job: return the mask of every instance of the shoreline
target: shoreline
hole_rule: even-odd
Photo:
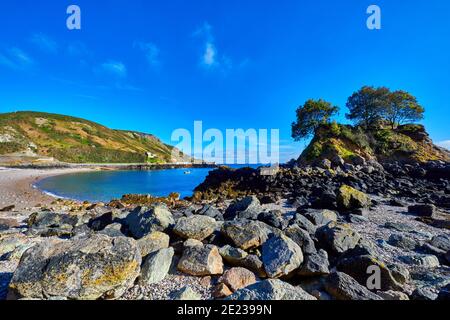
[[[16,211],[24,210],[28,208],[41,206],[50,204],[58,198],[50,195],[35,187],[34,184],[45,178],[67,174],[81,172],[86,172],[94,170],[90,168],[75,168],[31,169],[22,168],[22,169],[3,167],[0,170],[0,209],[13,205],[15,206],[13,210]]]

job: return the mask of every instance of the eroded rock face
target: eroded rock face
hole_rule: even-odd
[[[222,258],[217,247],[213,245],[206,245],[204,246],[194,246],[186,247],[183,253],[183,255],[178,264],[178,270],[187,274],[198,276],[219,275],[223,273],[223,263]]]
[[[279,236],[274,236],[265,243],[262,248],[262,259],[266,273],[271,278],[276,278],[287,275],[299,267],[303,261],[303,254],[301,248],[292,240],[286,236],[281,235]]]
[[[86,300],[103,298],[112,299],[120,297],[134,282],[140,273],[141,255],[135,240],[123,237],[111,238],[105,235],[93,235],[92,237],[67,241],[53,239],[49,239],[31,248],[24,253],[10,284],[8,298],[13,299],[25,298],[48,299],[55,297],[61,297],[69,299]]]
[[[214,231],[217,225],[215,219],[207,216],[198,215],[194,215],[189,217],[184,218],[180,218],[177,222],[173,230],[176,234],[183,238],[188,239],[195,239],[201,241],[210,236]]]
[[[315,297],[309,294],[300,287],[295,287],[287,283],[277,279],[270,279],[258,282],[252,285],[237,291],[226,299],[230,300],[317,300]]]
[[[137,239],[139,239],[150,233],[155,231],[159,231],[163,232],[167,230],[175,224],[175,221],[170,211],[165,204],[156,204],[149,208],[145,207],[139,207],[132,211],[125,219],[124,223],[127,225],[131,235]]]

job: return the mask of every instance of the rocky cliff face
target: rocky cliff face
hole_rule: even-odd
[[[0,114],[0,155],[14,155],[16,159],[25,158],[29,159],[46,157],[69,163],[142,163],[146,162],[159,163],[168,163],[178,161],[172,158],[173,147],[165,144],[154,135],[131,131],[114,130],[93,122],[68,116],[36,112],[18,112]]]
[[[375,129],[365,130],[360,127],[354,127],[347,125],[340,125],[335,123],[321,127],[317,130],[315,135],[310,144],[300,156],[299,161],[302,164],[317,164],[325,159],[339,161],[339,157],[347,163],[352,163],[354,159],[361,158],[365,160],[376,160],[380,162],[389,162],[398,161],[404,163],[414,163],[418,162],[422,163],[439,160],[449,162],[450,160],[450,152],[447,150],[434,145],[425,129],[422,125],[406,125],[393,129],[386,127],[382,127]]]

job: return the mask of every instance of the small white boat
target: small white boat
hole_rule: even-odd
[[[191,171],[185,171],[184,174],[186,175],[191,174]]]

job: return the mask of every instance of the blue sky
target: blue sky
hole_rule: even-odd
[[[448,128],[450,92],[450,24],[448,20],[450,2],[446,0],[413,1],[391,0],[304,1],[298,0],[262,1],[258,0],[196,1],[111,0],[35,1],[16,0],[3,3],[0,12],[0,112],[31,110],[68,114],[93,120],[117,129],[130,129],[153,133],[169,144],[172,131],[178,128],[192,129],[194,120],[202,120],[204,128],[280,129],[282,161],[299,155],[305,143],[294,143],[290,137],[290,124],[294,119],[296,107],[309,98],[324,98],[341,107],[340,121],[344,121],[346,98],[363,85],[387,86],[393,89],[403,89],[415,94],[426,109],[425,124],[434,140],[450,146],[450,132]],[[69,31],[66,27],[66,8],[73,3],[79,5],[82,13],[82,30]],[[366,28],[366,8],[372,4],[380,5],[382,12],[382,30],[372,31]]]

